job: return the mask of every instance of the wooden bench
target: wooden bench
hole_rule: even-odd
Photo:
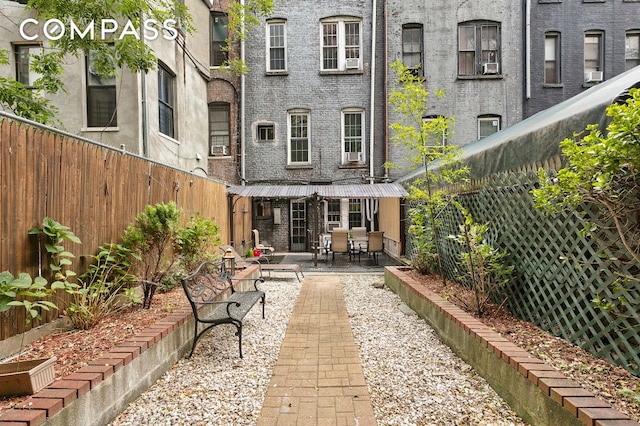
[[[253,306],[260,300],[262,304],[262,317],[265,318],[265,293],[257,288],[257,282],[264,282],[263,278],[234,279],[224,269],[224,263],[203,262],[194,273],[182,279],[182,285],[193,311],[195,322],[193,343],[189,358],[192,356],[198,340],[210,329],[221,324],[233,324],[237,330],[236,334],[239,340],[239,354],[242,359],[242,323],[243,319]],[[253,281],[253,290],[243,291],[237,291],[234,286],[233,281]],[[200,309],[206,306],[212,306],[212,309]],[[205,327],[198,332],[201,323]]]

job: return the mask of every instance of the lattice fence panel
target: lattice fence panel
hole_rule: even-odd
[[[620,249],[617,233],[610,229],[601,230],[598,235],[587,237],[580,232],[585,220],[592,221],[598,213],[591,210],[584,219],[574,212],[565,212],[547,217],[534,206],[530,191],[537,182],[537,175],[531,172],[493,175],[479,191],[457,195],[458,201],[469,210],[476,222],[490,224],[486,239],[493,245],[509,252],[508,262],[515,266],[515,276],[512,285],[504,290],[507,301],[506,306],[513,314],[538,326],[599,356],[626,368],[636,375],[640,375],[640,290],[632,284],[624,294],[628,302],[625,316],[617,316],[594,307],[592,301],[597,294],[610,300],[620,295],[612,292],[611,285],[620,274],[639,276],[638,266],[627,262],[609,262],[600,257],[601,253],[624,260],[624,251]],[[445,236],[459,233],[463,215],[451,204],[440,215],[440,247],[445,275],[452,280],[460,277],[457,264],[461,246]]]

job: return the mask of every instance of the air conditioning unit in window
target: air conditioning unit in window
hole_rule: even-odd
[[[361,153],[359,152],[348,152],[347,155],[347,160],[350,162],[357,162],[361,161]]]
[[[355,69],[359,68],[359,58],[347,58],[346,61],[346,68],[349,69]]]
[[[212,145],[210,149],[210,155],[213,156],[228,156],[229,154],[228,146],[224,145]]]
[[[499,64],[497,63],[484,63],[483,66],[483,74],[487,75],[488,74],[498,74],[499,72]]]
[[[603,81],[603,72],[601,71],[594,71],[586,73],[586,82],[590,83],[593,82],[599,82]]]

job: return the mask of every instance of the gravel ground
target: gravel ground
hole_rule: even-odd
[[[433,331],[415,315],[408,315],[399,310],[401,300],[389,290],[374,288],[371,284],[382,281],[382,275],[345,275],[343,280],[348,310],[379,425],[524,425],[521,421],[474,370],[455,356],[448,347],[440,342]],[[243,360],[237,356],[237,339],[231,326],[218,326],[200,341],[192,358],[181,360],[112,422],[111,426],[146,425],[254,425],[257,421],[272,372],[300,286],[296,281],[266,281],[261,287],[267,294],[266,320],[262,320],[258,305],[245,318],[243,330]]]
[[[345,299],[355,340],[359,348],[363,367],[378,425],[524,425],[524,423],[473,368],[456,356],[451,349],[440,341],[435,333],[425,322],[409,310],[407,314],[400,298],[388,288],[376,288],[371,284],[384,282],[383,276],[350,275],[343,279]]]

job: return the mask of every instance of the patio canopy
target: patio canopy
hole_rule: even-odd
[[[355,198],[359,199],[384,198],[402,198],[408,194],[406,190],[401,185],[394,183],[380,183],[378,184],[354,184],[332,185],[267,185],[233,186],[227,188],[227,193],[244,197],[283,198],[304,198],[312,196],[316,194],[322,198]]]

